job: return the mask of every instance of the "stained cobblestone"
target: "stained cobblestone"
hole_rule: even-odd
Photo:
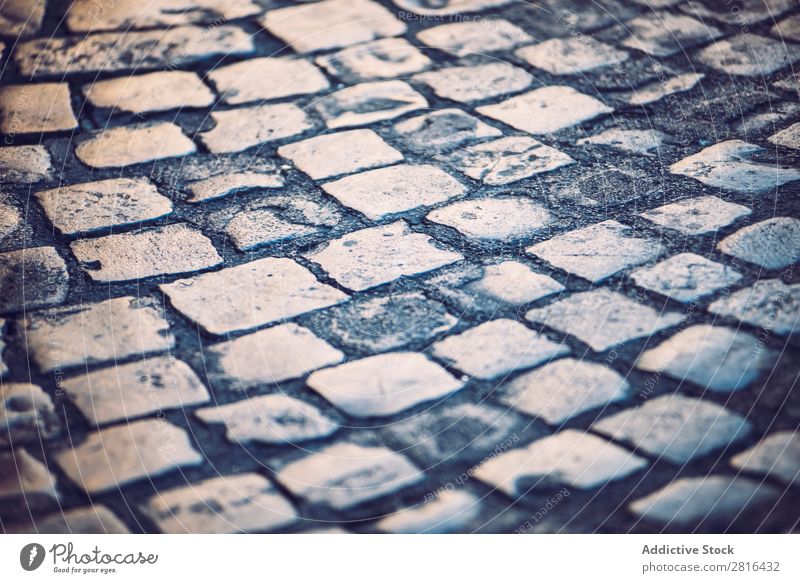
[[[28,383],[4,383],[0,389],[0,444],[5,445],[31,443],[35,444],[56,434],[60,424],[51,397],[42,390],[39,386]]]
[[[202,82],[197,73],[177,71],[164,71],[129,77],[98,81],[83,87],[83,92],[87,99],[94,107],[111,109],[133,113],[155,112],[186,108],[200,108],[212,105],[215,100],[213,93]]]
[[[165,121],[149,125],[113,128],[99,132],[86,141],[79,144],[75,149],[76,156],[87,165],[96,168],[121,167],[167,158],[187,155],[196,151],[196,145],[183,134],[177,125]],[[159,145],[153,148],[154,143]]]
[[[37,247],[0,254],[0,286],[3,290],[3,296],[0,300],[0,313],[9,313],[40,307],[60,304],[65,300],[68,291],[69,277],[64,260],[53,247]]]
[[[56,83],[44,83],[35,85],[15,85],[3,87],[0,91],[0,131],[6,134],[37,134],[73,130],[78,124],[70,104],[70,91],[68,85]]]
[[[230,104],[241,104],[255,101],[280,99],[285,97],[317,93],[328,88],[329,83],[322,73],[308,61],[300,59],[272,58],[261,58],[244,61],[216,69],[208,77],[221,94],[224,101]],[[261,82],[262,78],[274,78],[280,80],[278,86]]]

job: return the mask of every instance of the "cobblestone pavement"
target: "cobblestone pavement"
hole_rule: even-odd
[[[797,324],[800,308],[800,75],[800,6],[796,0],[274,0],[5,0],[1,5],[0,292],[0,525],[5,532],[685,532],[783,532],[796,530],[800,516],[800,405]]]

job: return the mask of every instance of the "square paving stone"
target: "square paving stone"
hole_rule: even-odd
[[[249,190],[281,188],[286,183],[280,173],[274,160],[266,160],[258,155],[232,154],[230,155],[195,155],[174,165],[167,166],[160,178],[171,186],[186,191],[189,196],[186,201],[192,203],[199,203]]]
[[[122,167],[166,158],[184,156],[196,152],[196,147],[192,140],[185,136],[177,125],[167,122],[159,122],[147,125],[114,128],[101,131],[75,147],[75,153],[79,160],[89,166],[96,168]]]
[[[341,441],[289,464],[277,472],[276,478],[282,485],[296,496],[316,505],[323,505],[339,510],[346,510],[368,501],[388,495],[415,484],[422,479],[422,473],[403,456],[385,447],[367,447]]]
[[[11,446],[29,443],[42,447],[42,443],[56,434],[60,427],[60,422],[52,401],[51,397],[38,386],[30,383],[3,382],[0,388],[0,446]]]
[[[643,404],[597,421],[592,425],[592,429],[633,446],[655,457],[661,457],[676,464],[684,465],[692,460],[708,455],[744,438],[749,434],[752,428],[750,423],[742,417],[708,401],[672,394],[650,399]]]
[[[417,38],[426,46],[449,53],[458,57],[508,50],[520,45],[528,43],[533,40],[527,33],[515,25],[505,20],[497,19],[475,21],[456,22],[428,28],[417,34]]]
[[[82,91],[89,102],[96,108],[105,108],[133,113],[156,112],[188,108],[199,108],[211,106],[216,100],[214,95],[208,87],[204,85],[197,73],[180,71],[162,71],[153,73],[97,81],[83,86]]]
[[[199,135],[206,147],[213,153],[226,153],[237,152],[272,141],[280,140],[298,135],[314,127],[304,111],[292,103],[280,103],[228,110],[215,110],[210,115],[215,124],[214,128]]]
[[[3,6],[4,10],[0,17],[0,35],[11,37],[26,38],[34,35],[40,30],[44,17],[46,7],[46,3],[42,1],[37,1],[32,3],[28,0],[7,0]]]
[[[220,335],[253,328],[339,303],[347,299],[347,295],[332,287],[318,282],[311,272],[290,259],[268,257],[245,264],[161,285],[162,290],[176,309],[210,333]]]
[[[481,510],[481,503],[475,496],[463,491],[445,491],[434,499],[421,505],[405,509],[381,519],[375,526],[381,532],[400,534],[444,534],[464,531],[472,521],[479,517]]]
[[[464,385],[441,367],[420,354],[409,352],[396,352],[364,358],[313,373],[307,380],[308,386],[349,415],[355,417],[368,417],[393,415],[424,402],[443,397],[460,389]]]
[[[315,103],[315,109],[326,122],[327,127],[333,129],[365,125],[397,117],[414,110],[428,107],[427,100],[404,81],[392,80],[365,83],[345,88],[318,99]]]
[[[371,219],[376,220],[395,214],[425,206],[431,206],[464,195],[468,189],[454,178],[436,166],[402,164],[368,171],[345,177],[333,182],[328,182],[322,186],[323,190],[335,198],[344,205],[357,210]]]
[[[398,221],[387,225],[355,231],[330,242],[322,249],[306,255],[308,259],[318,264],[332,277],[343,286],[356,291],[361,291],[408,276],[424,273],[464,259],[460,253],[440,248],[429,235],[413,232],[405,221]]]
[[[614,370],[603,365],[570,358],[564,358],[523,374],[498,389],[494,394],[500,402],[530,416],[537,417],[552,425],[557,425],[585,412],[625,399],[629,396],[630,387],[627,381]]]
[[[67,131],[77,128],[78,124],[71,106],[69,86],[65,83],[42,83],[44,84],[10,85],[0,88],[0,131],[11,136],[18,134],[40,134],[52,132]]]
[[[748,207],[726,201],[714,196],[702,196],[683,199],[639,214],[657,225],[689,235],[699,235],[713,232],[734,222],[739,218],[750,215],[752,211]]]
[[[593,97],[583,94],[568,86],[550,86],[537,89],[496,104],[481,106],[476,109],[479,113],[503,122],[517,129],[536,135],[543,135],[558,131],[612,112],[613,108],[609,107]]]
[[[768,279],[755,282],[752,286],[722,297],[709,306],[709,312],[733,318],[780,335],[786,335],[793,334],[800,326],[799,320],[800,316],[800,284],[785,285],[780,279]]]
[[[65,300],[69,289],[69,277],[66,264],[54,247],[35,247],[0,254],[0,289],[3,293],[0,297],[0,313],[8,313],[20,311],[28,311],[40,307],[60,304]]]
[[[525,315],[529,322],[539,323],[576,337],[591,347],[594,351],[601,352],[640,338],[649,337],[662,330],[678,324],[685,317],[681,314],[656,310],[650,307],[611,290],[600,288],[591,291],[576,293],[547,306],[531,310]]]
[[[680,381],[687,380],[714,391],[731,392],[744,388],[769,369],[775,359],[772,351],[766,350],[757,338],[743,331],[730,328],[706,325],[698,325],[682,330],[656,347],[642,353],[635,365],[640,369],[665,374]]]
[[[439,97],[463,103],[467,103],[515,93],[523,90],[530,86],[534,78],[523,69],[507,63],[499,62],[472,66],[461,66],[444,68],[415,75],[412,80],[429,85]]]
[[[734,519],[750,506],[756,506],[775,501],[781,493],[774,487],[748,479],[712,475],[707,477],[682,478],[671,483],[656,492],[632,502],[629,507],[630,511],[640,518],[656,523],[687,528],[704,522],[711,523]]]
[[[704,79],[705,75],[701,73],[688,73],[675,76],[665,80],[660,80],[635,89],[628,99],[628,103],[632,105],[649,105],[674,94],[689,91],[695,87]]]
[[[94,426],[121,420],[139,417],[152,413],[196,405],[209,400],[209,394],[202,382],[185,362],[170,357],[157,357],[142,361],[119,365],[94,371],[84,375],[65,379],[61,385],[70,399]]]
[[[111,427],[91,434],[81,443],[56,455],[56,461],[71,480],[89,494],[95,494],[121,488],[129,483],[145,478],[151,479],[180,467],[200,465],[203,461],[202,455],[195,451],[185,430],[161,420],[143,420],[132,423]]]
[[[54,189],[36,192],[36,197],[42,206],[50,222],[64,234],[71,235],[101,230],[109,230],[113,227],[138,223],[162,217],[172,212],[172,204],[170,200],[159,193],[155,185],[145,178],[114,178],[105,180],[61,187]]]
[[[291,161],[302,171],[314,179],[322,179],[388,165],[403,161],[403,155],[384,141],[372,130],[362,129],[322,135],[279,147],[278,151],[279,155]]]
[[[634,271],[631,276],[638,286],[645,288],[680,302],[687,303],[695,301],[701,297],[715,293],[718,289],[729,288],[741,279],[742,275],[732,268],[722,264],[711,261],[701,256],[691,253],[683,253],[674,256],[651,267],[643,268]]]
[[[263,476],[251,473],[213,478],[194,484],[161,492],[150,498],[142,508],[143,513],[156,523],[160,532],[170,534],[198,533],[205,534],[247,533],[274,530],[292,523],[296,520],[295,509]]]
[[[635,229],[613,220],[609,220],[557,236],[527,248],[527,252],[557,267],[594,283],[598,283],[614,275],[631,267],[654,260],[665,250],[657,240],[636,237]]]
[[[734,468],[747,472],[770,476],[789,485],[797,485],[800,481],[800,434],[792,431],[782,431],[770,434],[752,447],[738,454],[731,459],[731,464]]]
[[[218,359],[222,377],[238,389],[246,389],[263,384],[270,385],[302,376],[313,370],[341,362],[344,357],[343,353],[337,350],[305,328],[293,323],[289,323],[263,330],[210,346],[206,353]]]
[[[440,153],[471,142],[484,141],[488,138],[493,138],[503,136],[501,131],[458,109],[448,108],[426,114],[398,123],[393,128],[394,132],[408,149],[422,153]]]
[[[574,430],[566,430],[538,440],[524,448],[513,449],[487,461],[477,468],[476,477],[515,498],[524,495],[531,487],[537,489],[554,487],[565,484],[580,489],[591,489],[625,477],[647,466],[647,461],[618,446],[593,435]]]
[[[329,84],[322,72],[309,62],[302,59],[265,57],[247,60],[215,69],[209,73],[208,77],[220,94],[223,101],[230,104],[240,104],[256,101],[281,99],[285,97],[312,94],[328,89]],[[264,83],[265,79],[274,80],[274,82]]]
[[[730,75],[749,76],[760,78],[776,72],[800,60],[800,46],[751,34],[743,34],[717,42],[699,52],[696,57],[699,62]]]
[[[515,261],[503,261],[505,262],[485,266],[481,277],[465,286],[464,290],[471,294],[475,294],[482,298],[488,298],[511,305],[522,305],[563,291],[564,287],[560,283],[548,276],[535,272],[528,266]]]
[[[474,377],[489,380],[520,369],[529,368],[570,352],[569,347],[551,341],[544,336],[515,321],[507,319],[498,319],[480,325],[455,336],[451,336],[435,344],[432,353],[438,358],[448,361],[456,368]]]
[[[227,439],[234,443],[258,442],[268,444],[287,445],[329,436],[338,429],[338,425],[328,415],[324,414],[315,406],[283,394],[272,394],[252,397],[233,403],[201,409],[195,415],[204,422],[210,424],[221,423],[225,426]]]
[[[588,37],[573,36],[568,38],[560,38],[550,39],[538,44],[522,48],[516,51],[516,55],[523,59],[536,68],[544,70],[554,75],[567,75],[585,72],[622,63],[629,58],[629,54],[604,43]]]
[[[60,498],[56,486],[56,480],[44,464],[32,456],[25,450],[20,447],[12,450],[0,452],[0,508],[4,515],[4,525],[9,516],[50,509],[57,504]],[[4,528],[4,534],[9,532]]]
[[[9,147],[0,147],[0,172],[5,178],[6,182],[31,184],[38,182],[50,176],[52,169],[52,161],[48,151],[43,145],[24,145]]]
[[[528,238],[546,229],[551,221],[551,215],[544,206],[524,197],[498,197],[467,200],[456,202],[428,213],[427,220],[454,228],[466,237],[485,241],[492,240],[507,242]]]
[[[332,75],[348,82],[356,82],[375,79],[384,79],[405,76],[426,69],[431,63],[430,59],[403,38],[386,38],[352,46],[330,54],[321,56],[316,59],[316,63],[324,68]]]
[[[318,3],[282,8],[269,11],[259,20],[267,31],[284,41],[299,53],[311,52],[348,46],[380,38],[401,35],[406,31],[406,25],[395,18],[393,14],[378,3],[367,0],[326,0]]]
[[[605,146],[623,152],[642,155],[653,155],[661,152],[663,143],[669,137],[662,132],[655,130],[623,130],[614,128],[587,138],[578,139],[576,145],[590,145]]]
[[[129,356],[142,356],[146,354],[166,351],[174,346],[175,340],[161,310],[153,299],[145,297],[122,297],[95,303],[90,303],[51,309],[30,315],[20,322],[25,344],[42,371],[47,371],[87,363],[91,364],[123,359]]]
[[[625,23],[624,28],[630,34],[621,45],[634,49],[640,50],[654,57],[667,57],[680,53],[685,53],[689,48],[701,44],[706,44],[722,36],[723,32],[707,23],[701,22],[688,16],[671,14],[664,12],[660,12],[636,18]]]
[[[449,164],[469,177],[489,185],[506,185],[539,174],[552,171],[576,162],[570,156],[535,139],[521,136],[513,136],[462,148],[451,153],[442,155],[439,159]]]
[[[785,184],[800,180],[800,170],[784,165],[778,166],[774,163],[760,162],[752,160],[753,156],[767,154],[764,148],[739,140],[728,140],[709,147],[670,166],[670,172],[689,177],[709,186],[744,194],[766,194]]]
[[[775,217],[742,228],[719,242],[717,248],[724,253],[769,270],[783,269],[796,263],[800,258],[800,220],[789,217]]]
[[[37,517],[35,524],[9,525],[5,532],[9,534],[59,534],[63,535],[90,534],[94,535],[101,534],[130,534],[129,530],[119,518],[104,505],[95,503],[90,507],[59,511],[48,515]]]
[[[79,239],[70,244],[71,249],[77,259],[93,280],[106,282],[111,281],[130,281],[160,275],[191,272],[212,267],[219,264],[223,261],[209,240],[202,233],[183,224],[173,224],[168,226],[135,232],[110,235],[91,239]]]

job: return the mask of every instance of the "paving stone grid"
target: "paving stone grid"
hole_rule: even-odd
[[[197,1],[7,0],[1,9],[0,170],[0,528],[8,532],[794,532],[800,518],[800,399],[797,392],[800,277],[800,16],[797,0],[449,0]]]

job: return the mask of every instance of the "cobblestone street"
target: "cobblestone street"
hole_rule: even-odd
[[[800,520],[800,101],[800,2],[784,0],[0,0],[0,531],[9,533],[440,532],[522,533],[798,532]]]

